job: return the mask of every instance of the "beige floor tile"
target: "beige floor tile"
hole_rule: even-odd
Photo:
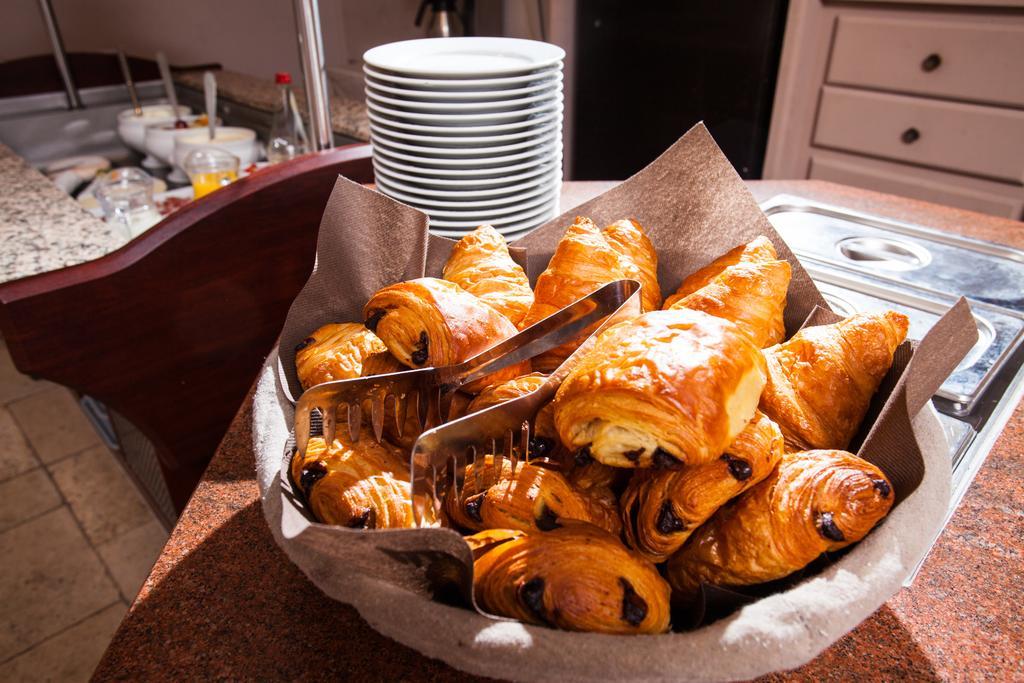
[[[9,403],[10,409],[40,459],[46,464],[99,443],[100,439],[70,392],[63,388],[55,387]]]
[[[130,602],[134,599],[160,553],[168,537],[168,533],[160,523],[154,519],[149,523],[127,532],[107,543],[99,545],[96,549],[119,585],[123,596]]]
[[[11,401],[54,386],[50,383],[45,381],[36,381],[27,376],[20,373],[15,367],[8,351],[6,344],[0,342],[0,404],[5,404]]]
[[[117,601],[119,597],[116,587],[107,574],[99,558],[90,546],[67,508],[62,507],[0,534],[0,558],[4,558],[0,577],[0,661],[4,661]]]
[[[128,608],[123,603],[117,602],[109,607],[45,641],[0,666],[0,680],[25,682],[58,681],[64,683],[74,683],[88,681]]]
[[[38,467],[39,463],[33,454],[18,425],[9,411],[0,405],[0,481],[4,480]]]
[[[105,543],[152,520],[153,515],[129,477],[110,451],[101,445],[93,447],[49,466],[55,482],[92,543],[96,545]]]
[[[24,521],[50,510],[61,506],[63,501],[44,469],[40,467],[6,481],[0,484],[0,533]]]

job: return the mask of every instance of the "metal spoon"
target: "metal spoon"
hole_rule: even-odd
[[[123,51],[118,50],[117,55],[118,59],[125,83],[129,93],[135,116],[142,116],[143,112],[138,96],[125,55]]]
[[[187,128],[188,124],[180,118],[178,101],[176,93],[171,77],[168,62],[165,54],[161,52],[157,52],[156,57],[158,67],[167,97],[172,107],[175,118],[174,128]]]
[[[205,71],[203,80],[206,110],[208,121],[209,139],[211,143],[215,140],[216,126],[216,110],[217,88],[216,80],[214,74],[210,71]]]

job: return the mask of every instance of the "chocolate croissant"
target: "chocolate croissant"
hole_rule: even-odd
[[[548,378],[542,373],[531,373],[489,386],[479,393],[468,406],[467,414],[476,412],[528,394],[538,389]],[[531,457],[550,457],[555,455],[560,446],[554,426],[552,405],[548,403],[539,410],[536,416],[531,434],[530,445]]]
[[[534,292],[534,302],[520,326],[525,328],[555,313],[578,299],[591,293],[606,283],[626,278],[627,261],[608,241],[597,226],[588,218],[578,216],[559,241],[546,269],[538,278]],[[565,344],[535,358],[533,362],[534,369],[549,373],[560,365],[584,339],[585,335],[576,342]]]
[[[682,546],[689,536],[725,503],[769,476],[783,454],[783,438],[778,426],[758,411],[753,419],[717,460],[672,471],[645,470],[635,473],[621,499],[622,519],[627,544],[653,563],[662,562]]]
[[[624,270],[627,278],[638,280],[641,284],[641,307],[643,312],[660,309],[662,302],[662,298],[657,276],[658,258],[653,245],[640,224],[632,219],[623,219],[603,228],[601,232],[610,246],[625,258]]]
[[[364,308],[365,325],[379,337],[398,360],[410,368],[447,366],[464,361],[517,333],[516,327],[505,317],[454,283],[434,278],[421,278],[385,287],[374,294]],[[473,394],[492,383],[515,377],[529,371],[527,363],[502,370],[462,388]]]
[[[732,321],[741,327],[760,349],[783,341],[785,335],[783,315],[786,304],[787,291],[791,276],[791,268],[788,262],[779,260],[756,263],[742,263],[727,267],[706,285],[674,303],[672,308],[686,308],[703,312]]]
[[[397,371],[401,366],[393,358],[382,341],[372,332],[359,323],[332,323],[320,327],[297,346],[295,359],[298,378],[303,389],[326,382]]]
[[[667,631],[670,624],[670,588],[653,565],[627,550],[616,537],[597,527],[585,523],[568,521],[564,526],[546,533],[525,533],[513,530],[493,530],[481,532],[466,539],[474,553],[474,592],[477,601],[485,611],[527,622],[568,630],[621,634],[655,634]]]
[[[363,529],[410,528],[415,526],[412,510],[407,456],[386,442],[376,442],[369,430],[364,429],[358,441],[352,443],[346,434],[336,438],[329,449],[322,437],[311,438],[304,454],[296,453],[291,462],[292,480],[305,495],[315,517],[324,523]]]
[[[443,278],[454,283],[475,296],[516,325],[522,321],[533,302],[533,293],[525,272],[511,257],[504,237],[489,225],[482,225],[462,238],[455,244],[443,270]]]
[[[587,521],[617,535],[621,529],[616,502],[575,490],[559,471],[537,464],[518,463],[514,473],[509,459],[503,459],[500,476],[496,476],[493,457],[489,455],[484,459],[484,467],[478,482],[475,467],[471,464],[466,467],[464,488],[461,500],[450,494],[446,499],[446,510],[451,520],[465,529],[507,528],[528,531],[548,531],[561,527],[566,520]]]
[[[785,454],[771,476],[741,495],[734,504],[724,507],[708,522],[694,533],[687,544],[668,561],[667,576],[681,602],[685,602],[695,595],[701,583],[727,587],[757,584],[782,578],[804,567],[824,552],[837,550],[861,539],[888,513],[894,501],[892,487],[885,475],[874,465],[850,453],[834,450],[818,450]]]
[[[675,305],[678,301],[708,284],[729,266],[741,263],[758,263],[777,260],[777,252],[768,237],[760,236],[749,243],[738,246],[714,260],[709,264],[693,273],[685,279],[675,293],[666,299],[663,307],[667,309]]]
[[[908,317],[896,312],[887,311],[883,313],[858,314],[833,324],[804,328],[787,341],[764,350],[768,371],[768,379],[760,401],[760,409],[780,425],[789,451],[814,448],[846,448],[864,418],[872,397],[891,365],[895,350],[905,339],[908,327]]]
[[[629,468],[655,466],[665,468],[704,463],[718,458],[753,416],[766,378],[763,354],[734,323],[697,311],[675,309],[650,312],[607,329],[562,382],[554,401],[555,425],[562,443],[574,451],[587,447],[590,456],[606,465]]]

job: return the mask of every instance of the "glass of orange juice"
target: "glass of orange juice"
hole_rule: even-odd
[[[211,147],[191,151],[185,158],[183,164],[184,170],[189,177],[194,190],[194,195],[197,199],[236,180],[240,164],[240,159],[227,151]]]

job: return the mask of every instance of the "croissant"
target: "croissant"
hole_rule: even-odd
[[[489,225],[482,225],[462,238],[454,246],[443,271],[443,278],[454,283],[475,296],[516,325],[520,323],[526,315],[534,299],[526,273],[511,257],[504,237]]]
[[[676,302],[708,284],[724,270],[728,267],[741,263],[758,263],[777,260],[777,253],[772,243],[767,237],[759,236],[749,243],[738,246],[724,254],[686,278],[674,294],[666,299],[663,307],[667,309],[673,306]]]
[[[365,325],[379,337],[398,360],[410,368],[447,366],[466,360],[517,333],[516,327],[505,317],[454,283],[434,278],[421,278],[385,287],[374,294],[364,308]],[[472,394],[494,382],[512,378],[529,371],[527,363],[500,370],[462,388]]]
[[[525,328],[555,313],[578,299],[591,293],[604,284],[626,277],[627,261],[609,243],[597,226],[588,218],[578,216],[559,241],[546,269],[538,278],[534,292],[534,303],[519,327]],[[533,361],[534,369],[549,373],[565,360],[587,335],[583,335],[577,342],[566,344],[538,356]]]
[[[791,275],[791,267],[787,261],[775,260],[757,263],[739,264],[728,267],[706,285],[676,302],[671,308],[685,308],[702,311],[734,322],[745,331],[760,349],[783,341],[785,334],[783,315],[786,304],[786,294]]]
[[[385,369],[391,361],[399,367],[393,360],[384,343],[372,332],[359,323],[332,323],[320,327],[297,346],[295,359],[298,378],[304,390],[315,385],[330,381],[353,378],[371,374],[382,374],[373,370]]]
[[[769,477],[740,496],[734,505],[724,507],[708,522],[694,533],[687,544],[668,561],[667,576],[682,602],[692,597],[702,582],[718,586],[737,586],[757,584],[782,578],[804,567],[824,552],[837,550],[861,539],[887,514],[894,501],[891,484],[884,474],[872,464],[850,453],[834,450],[818,450],[785,454]]]
[[[617,467],[674,467],[716,460],[752,418],[766,378],[763,354],[734,323],[697,311],[675,309],[649,312],[633,320],[617,324],[602,333],[591,350],[571,370],[559,388],[554,401],[555,425],[562,443],[572,451],[586,447],[590,456],[603,463]]]
[[[617,506],[614,500],[610,501],[574,489],[559,471],[535,464],[527,464],[520,461],[514,471],[508,459],[502,459],[500,476],[496,478],[493,456],[487,455],[483,462],[483,470],[478,483],[475,466],[470,464],[466,466],[464,488],[461,500],[450,494],[446,499],[446,510],[451,520],[465,529],[507,528],[528,531],[548,531],[561,527],[565,520],[587,521],[617,535],[621,529]]]
[[[764,350],[768,371],[768,379],[760,401],[760,409],[780,425],[789,451],[814,448],[846,448],[857,430],[881,381],[891,366],[894,352],[907,336],[908,318],[902,314],[888,310],[883,313],[857,314],[834,324],[804,328],[787,341]]]
[[[622,219],[606,227],[601,231],[609,245],[625,259],[625,277],[637,280],[641,283],[641,307],[644,312],[660,309],[662,302],[662,298],[657,276],[658,257],[653,245],[640,224],[632,219]]]
[[[370,432],[364,428],[357,442],[351,442],[346,435],[337,437],[329,449],[322,437],[311,438],[304,454],[296,453],[291,462],[292,480],[306,496],[315,517],[324,523],[363,529],[408,528],[415,526],[411,504],[411,494],[407,461],[400,451],[386,442],[377,443]]]
[[[637,472],[630,481],[621,499],[622,519],[627,544],[653,563],[662,562],[682,546],[689,536],[725,503],[769,476],[783,454],[783,438],[778,426],[759,411],[720,458],[704,464],[689,466],[677,471],[648,470]]]
[[[489,530],[466,538],[474,553],[474,591],[477,602],[488,612],[535,624],[546,624],[560,629],[618,634],[655,634],[667,631],[670,624],[670,588],[653,565],[627,550],[616,537],[597,527],[581,522],[567,521],[564,526],[546,533],[525,533],[513,530]]]

